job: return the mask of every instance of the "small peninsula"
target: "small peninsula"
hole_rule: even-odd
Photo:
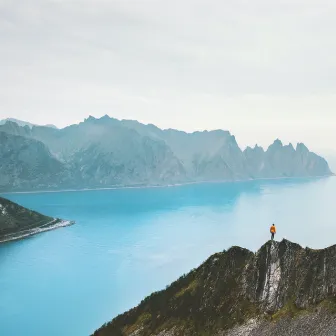
[[[73,221],[64,220],[43,215],[39,213],[23,207],[7,199],[0,197],[0,243],[3,242],[20,239],[29,236],[39,233],[74,224]]]

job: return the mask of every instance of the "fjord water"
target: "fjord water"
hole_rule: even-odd
[[[185,185],[176,187],[23,194],[8,194],[4,196],[24,206],[48,215],[76,221],[76,225],[48,232],[25,239],[0,245],[0,335],[29,336],[70,336],[88,335],[117,314],[137,304],[147,295],[154,291],[161,289],[184,273],[197,266],[213,253],[237,245],[255,250],[269,238],[269,225],[275,221],[278,230],[277,241],[285,237],[304,246],[322,248],[336,243],[336,212],[335,207],[336,177],[317,179],[297,179]]]

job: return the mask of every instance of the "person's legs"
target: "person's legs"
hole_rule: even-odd
[[[271,233],[271,240],[274,240],[274,233]]]

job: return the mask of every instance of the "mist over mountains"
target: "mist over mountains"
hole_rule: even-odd
[[[172,129],[163,130],[153,125],[145,125],[136,121],[126,120],[121,121],[107,116],[98,119],[91,116],[82,122],[62,129],[46,126],[24,125],[8,120],[0,126],[0,190],[6,191],[25,190],[44,190],[94,188],[130,186],[165,185],[181,183],[207,181],[230,181],[263,178],[302,177],[332,175],[331,171],[325,159],[309,151],[305,145],[300,143],[295,147],[291,144],[285,146],[278,139],[265,150],[257,145],[253,148],[247,147],[244,151],[240,149],[234,136],[228,131],[220,130],[188,133]]]
[[[13,118],[5,118],[7,119],[0,120],[0,125],[3,125],[9,121],[17,123],[20,126],[29,126],[27,127],[32,128],[34,126],[40,126],[29,122],[24,121]],[[51,124],[43,125],[43,126],[53,128],[57,128],[56,126]]]

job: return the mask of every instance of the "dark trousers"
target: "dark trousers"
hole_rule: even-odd
[[[274,240],[274,233],[271,233],[271,240]]]

